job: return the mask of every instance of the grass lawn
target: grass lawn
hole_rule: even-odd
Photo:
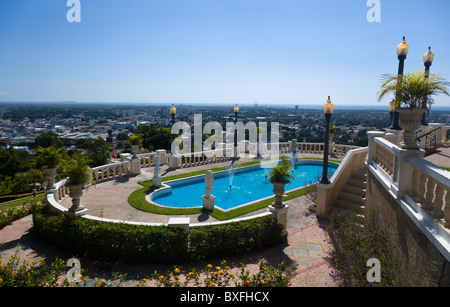
[[[156,189],[152,186],[152,180],[147,180],[138,183],[144,187],[135,191],[129,196],[128,201],[130,205],[139,210],[156,214],[173,215],[196,214],[201,214],[205,210],[202,208],[192,208],[186,209],[162,207],[148,203],[144,197]],[[264,208],[270,205],[274,202],[274,197],[254,203],[250,205],[225,212],[217,208],[210,212],[204,212],[219,220],[227,220]],[[298,197],[311,192],[311,187],[305,187],[289,193],[283,198],[283,201]],[[164,177],[162,181],[167,181],[199,175],[205,174],[207,170],[203,170],[194,172],[172,176]],[[254,161],[237,165],[241,167],[258,164],[261,161]],[[227,168],[225,167],[210,169],[214,172],[225,170]],[[303,160],[322,160],[321,159],[314,159],[300,159]],[[333,160],[332,162],[340,163],[340,161]]]
[[[0,210],[4,210],[21,206],[25,204],[29,204],[32,197],[34,196],[28,196],[30,197],[26,197],[10,201],[2,203],[0,203]],[[45,193],[41,193],[43,194],[38,194],[36,198],[36,201],[43,201],[45,198]]]

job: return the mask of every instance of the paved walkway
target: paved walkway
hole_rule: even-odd
[[[445,145],[437,148],[437,153],[435,153],[431,155],[424,158],[426,160],[432,162],[432,163],[442,167],[450,168],[450,145]]]
[[[330,247],[327,241],[326,235],[320,226],[320,222],[312,211],[308,209],[311,201],[306,195],[284,202],[289,206],[288,217],[288,230],[289,234],[285,243],[269,248],[226,260],[229,266],[238,273],[241,263],[247,264],[247,268],[252,271],[257,271],[259,261],[263,259],[267,264],[275,266],[283,261],[288,264],[298,263],[297,276],[291,280],[291,286],[336,286],[329,275],[331,271],[325,258]],[[119,219],[155,222],[167,222],[170,217],[147,213],[137,210],[128,205],[127,200],[129,194],[141,186],[136,182],[152,178],[153,168],[145,168],[139,176],[107,181],[89,189],[82,199],[82,203],[90,210],[89,214]],[[33,231],[31,215],[3,228],[0,232],[0,253],[2,257],[1,262],[5,262],[17,250],[17,244],[20,244],[19,255],[22,259],[38,259],[43,258],[52,259],[56,256],[67,261],[73,256],[62,253],[39,241]],[[165,272],[173,268],[172,266],[158,265],[139,265],[117,264],[80,259],[87,276],[108,279],[112,272],[126,273],[130,280],[126,283],[132,285],[141,278],[147,278],[149,285],[153,285],[151,278],[154,271]],[[228,163],[219,163],[210,165],[167,172],[167,176],[175,173],[190,172],[199,169],[220,167]],[[188,270],[194,267],[198,270],[203,269],[207,263],[218,264],[222,258],[183,266]],[[192,215],[191,221],[200,222],[199,215]],[[64,200],[63,205],[70,206],[69,200]],[[205,221],[212,221],[211,217]],[[163,168],[163,173],[167,170]]]

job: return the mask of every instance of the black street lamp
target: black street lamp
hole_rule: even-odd
[[[173,103],[171,109],[170,107],[170,112],[172,119],[172,126],[175,122],[176,109]]]
[[[423,58],[425,69],[426,74],[426,78],[428,78],[431,66],[435,55],[431,51],[431,47],[429,47],[427,52],[424,54]],[[428,124],[426,120],[426,113],[424,113],[422,114],[422,118],[421,125],[424,126],[428,126]],[[423,107],[428,107],[426,106],[426,102],[425,100],[422,106]]]
[[[404,36],[402,41],[397,47],[397,53],[399,62],[398,71],[398,76],[403,75],[404,71],[404,63],[407,57],[409,50],[410,46],[406,43],[405,36]],[[402,129],[399,125],[399,113],[395,111],[394,110],[393,118],[393,122],[390,128],[390,129],[395,130],[402,130]],[[396,101],[398,102],[400,93],[396,92]]]
[[[389,130],[393,125],[393,121],[394,111],[394,107],[392,103],[389,103],[388,109],[390,116],[390,126]]]
[[[235,126],[234,143],[234,156],[236,160],[237,158],[237,127],[236,123],[237,124],[239,109],[238,105],[236,103],[236,106],[234,108],[235,119],[234,122]]]
[[[176,109],[173,103],[171,109],[170,107],[170,112],[172,119],[172,126],[174,125],[175,121]],[[173,134],[172,136],[172,143],[173,141]]]
[[[323,184],[330,184],[330,182],[328,178],[328,164],[329,144],[330,124],[330,120],[334,110],[334,106],[331,100],[329,95],[327,101],[324,105],[324,112],[326,120],[325,136],[324,149],[323,168],[323,172],[321,182]]]

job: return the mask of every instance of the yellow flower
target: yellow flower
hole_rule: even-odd
[[[165,277],[161,275],[160,277],[159,275],[159,280],[165,279],[163,278]]]
[[[210,283],[210,287],[215,287],[215,284],[214,283]]]
[[[231,268],[229,266],[225,266],[225,270],[226,268],[227,270]]]
[[[212,267],[211,263],[210,265],[209,263],[207,266],[208,269],[211,269]]]
[[[174,272],[176,273],[174,274],[179,274],[180,273],[180,269],[179,268],[175,268]]]
[[[102,280],[101,283],[102,285],[106,285],[107,281],[106,283],[106,280]]]
[[[215,269],[218,271],[222,270],[221,269],[218,265]]]
[[[147,282],[147,279],[145,278],[142,279],[143,282]]]

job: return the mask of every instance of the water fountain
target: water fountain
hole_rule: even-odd
[[[293,138],[292,143],[291,161],[292,167],[292,172],[294,172],[295,167],[297,159],[298,159],[297,144],[297,140]]]
[[[233,180],[235,172],[236,171],[233,167],[233,161],[230,161],[229,166],[228,164],[227,169],[229,180],[229,187],[231,191],[231,189]]]

